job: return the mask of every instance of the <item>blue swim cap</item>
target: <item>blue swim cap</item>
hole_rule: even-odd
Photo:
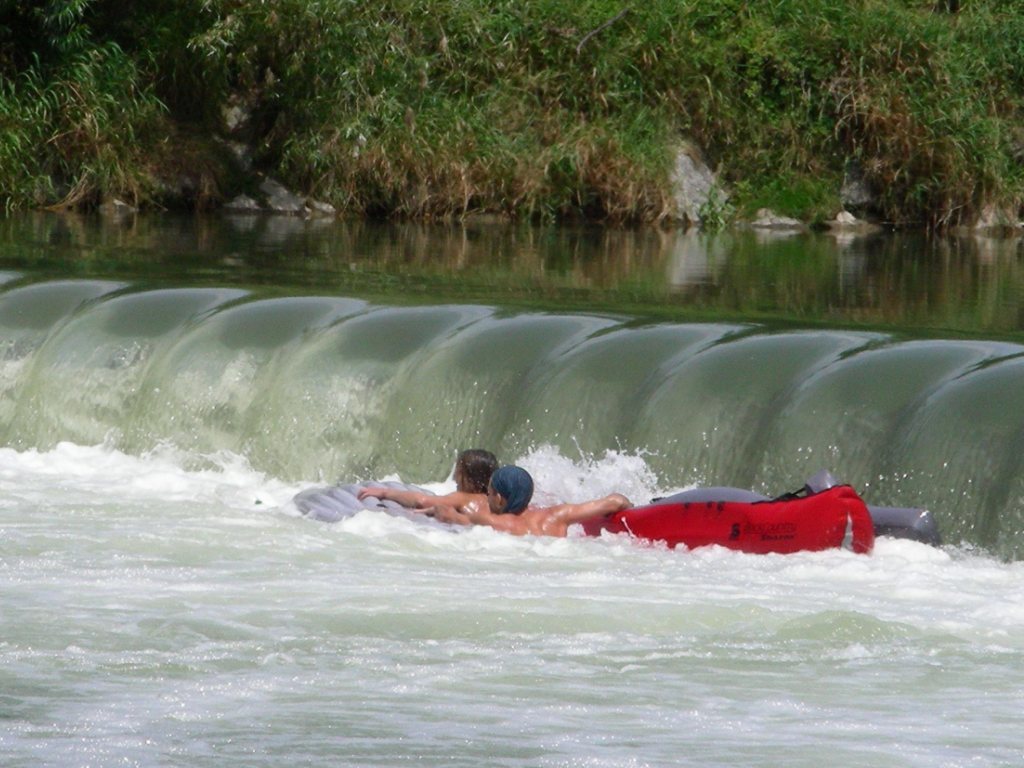
[[[527,471],[517,466],[503,466],[494,472],[490,481],[492,488],[506,500],[506,513],[517,514],[525,509],[531,500],[534,488],[533,480]]]

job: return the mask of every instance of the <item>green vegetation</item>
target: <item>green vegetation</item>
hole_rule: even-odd
[[[855,166],[878,193],[878,213],[893,221],[941,226],[968,220],[989,204],[1018,214],[1024,195],[1024,19],[1015,0],[978,0],[964,4],[926,0],[579,0],[389,0],[160,0],[126,5],[109,0],[7,1],[0,12],[0,198],[8,208],[48,205],[92,206],[108,195],[161,205],[175,202],[167,183],[188,176],[189,205],[210,205],[240,189],[228,152],[213,138],[229,138],[251,146],[256,166],[350,214],[429,218],[488,212],[548,220],[582,217],[616,221],[657,221],[672,208],[669,175],[677,142],[686,135],[702,146],[734,194],[729,209],[745,215],[762,206],[812,220],[835,215],[844,172]],[[233,131],[223,115],[230,106],[245,118]]]

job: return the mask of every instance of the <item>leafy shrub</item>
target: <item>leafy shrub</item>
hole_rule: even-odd
[[[1024,198],[1024,16],[1011,1],[835,0],[653,0],[639,5],[617,0],[433,0],[160,0],[126,7],[111,0],[70,0],[64,4],[18,1],[0,22],[0,148],[5,200],[25,204],[62,193],[83,201],[114,190],[143,196],[151,165],[173,122],[224,132],[223,107],[238,103],[249,118],[234,137],[251,143],[260,166],[352,213],[439,218],[483,210],[546,218],[584,216],[619,221],[660,219],[670,208],[668,181],[675,143],[683,134],[695,138],[720,168],[741,212],[765,203],[785,213],[812,218],[834,214],[843,170],[854,159],[878,193],[880,213],[896,222],[956,223],[990,203],[1017,207]]]

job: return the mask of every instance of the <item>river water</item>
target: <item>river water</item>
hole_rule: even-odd
[[[115,223],[37,215],[5,221],[0,231],[0,764],[6,766],[395,766],[399,765],[592,766],[1016,766],[1024,762],[1024,614],[1020,250],[1013,240],[719,236],[497,227],[381,227],[274,220],[146,219]],[[683,553],[615,538],[518,539],[487,530],[454,531],[369,512],[333,525],[304,520],[288,502],[301,489],[345,479],[401,479],[444,491],[459,447],[485,445],[533,472],[545,498],[576,500],[618,489],[637,501],[698,484],[735,485],[773,493],[791,490],[822,467],[855,485],[870,503],[930,507],[947,539],[943,548],[881,538],[870,557],[841,551],[758,557],[712,548]]]

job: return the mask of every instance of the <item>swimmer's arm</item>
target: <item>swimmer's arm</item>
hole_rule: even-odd
[[[427,496],[428,501],[427,505],[431,506],[442,505],[455,507],[464,511],[470,507],[481,505],[486,506],[487,497],[484,493],[477,494],[458,491],[440,496]]]
[[[551,514],[550,519],[566,526],[586,520],[612,514],[631,507],[632,505],[629,499],[622,494],[614,493],[599,499],[576,504],[565,504],[555,508]]]
[[[361,500],[371,497],[393,501],[405,507],[414,508],[424,506],[428,499],[432,498],[430,494],[418,491],[404,490],[373,486],[369,486],[359,490],[357,497]]]
[[[424,514],[442,522],[459,525],[471,525],[473,524],[465,512],[452,506],[446,505],[435,505],[421,510]]]
[[[405,507],[413,509],[422,509],[442,505],[462,507],[478,499],[486,500],[486,494],[471,494],[463,492],[455,492],[440,496],[418,491],[394,489],[381,487],[366,487],[359,491],[358,496],[360,500],[370,497],[393,501]]]
[[[496,515],[491,512],[485,503],[474,503],[460,509],[442,505],[435,506],[425,511],[428,515],[444,522],[465,525],[479,525],[491,527],[497,530],[521,536],[529,531],[518,515]]]

